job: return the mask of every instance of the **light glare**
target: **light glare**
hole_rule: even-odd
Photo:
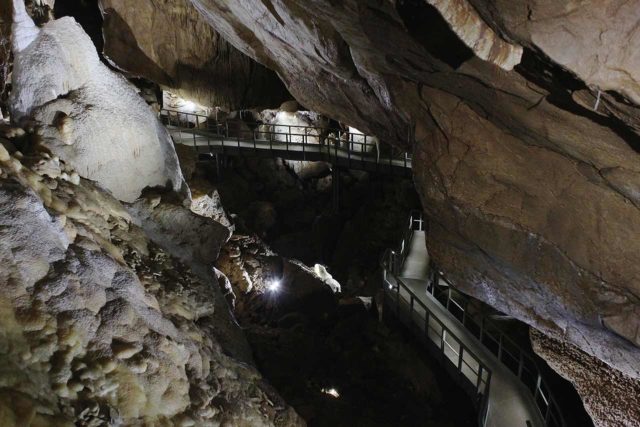
[[[192,111],[195,111],[197,107],[197,106],[194,102],[187,100],[185,100],[184,105],[184,109]]]
[[[273,280],[267,285],[267,289],[271,292],[277,292],[280,288],[280,282],[277,280]]]

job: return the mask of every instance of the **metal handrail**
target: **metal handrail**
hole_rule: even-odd
[[[482,316],[479,323],[471,317],[466,315],[466,302],[463,308],[451,296],[451,283],[438,268],[432,265],[429,270],[435,272],[429,284],[428,289],[437,301],[457,318],[455,314],[455,306],[459,307],[463,312],[461,323],[468,330],[479,339],[480,343],[497,356],[498,360],[517,376],[531,394],[538,409],[547,427],[566,427],[566,422],[548,384],[544,379],[534,359],[504,332],[488,316]],[[404,229],[401,243],[398,252],[388,249],[382,257],[391,257],[388,265],[393,268],[393,274],[397,275],[405,262],[412,237],[414,231],[421,231],[425,230],[422,212],[418,211],[411,211],[409,217],[409,226]],[[448,286],[446,302],[442,303],[436,294],[438,279],[444,280]],[[527,370],[531,373],[535,383],[533,390],[526,380],[524,375]],[[518,362],[516,370],[505,361],[505,355]],[[497,343],[497,352],[487,345],[485,337]],[[497,337],[484,327],[488,325],[499,332]],[[479,329],[479,337],[469,325],[476,325]],[[383,277],[387,286],[386,273],[386,268],[383,264]],[[505,348],[506,343],[511,347],[511,351]],[[514,347],[518,356],[512,354]],[[396,279],[398,283],[402,283],[401,279]],[[483,410],[488,411],[488,400],[487,407]],[[441,290],[441,294],[446,292]]]
[[[476,401],[479,405],[478,423],[482,427],[486,424],[489,402],[488,398],[491,385],[491,371],[472,350],[467,347],[460,338],[438,318],[402,280],[393,272],[397,267],[393,265],[395,252],[388,249],[383,256],[381,263],[384,273],[383,278],[385,286],[385,295],[394,294],[395,298],[390,305],[400,319],[400,307],[403,303],[409,307],[409,322],[423,332],[423,338],[437,347],[445,360],[449,361],[462,380],[472,388]],[[418,307],[425,313],[423,317]],[[408,299],[402,293],[408,295]]]
[[[228,120],[221,122],[202,114],[184,112],[162,108],[160,115],[166,118],[168,125],[176,128],[181,140],[184,133],[191,134],[193,138],[193,145],[196,151],[198,147],[197,138],[207,138],[207,147],[211,150],[211,141],[218,142],[218,146],[224,152],[226,142],[233,140],[233,149],[249,148],[255,152],[259,146],[273,151],[275,143],[284,143],[287,151],[292,147],[302,147],[302,154],[306,159],[307,147],[314,146],[315,152],[322,155],[327,162],[334,163],[340,158],[347,161],[347,167],[356,167],[358,163],[369,162],[384,166],[388,163],[390,167],[411,169],[411,154],[394,150],[393,146],[387,146],[391,152],[389,157],[381,158],[378,144],[370,142],[372,137],[367,135],[349,133],[338,129],[296,125],[263,124],[246,122],[239,120]],[[248,143],[252,147],[242,147],[241,143]],[[236,124],[246,125],[250,129],[244,129]],[[185,126],[185,123],[193,124],[193,127]],[[358,155],[360,159],[353,157]]]
[[[228,119],[221,122],[214,118],[207,115],[165,108],[160,110],[161,113],[172,113],[179,116],[182,115],[186,117],[192,117],[197,118],[198,122],[203,124],[210,123],[215,125],[224,126],[224,123],[228,122],[237,123],[243,123],[250,127],[253,125],[257,127],[262,125],[271,126],[278,126],[285,127],[310,129],[323,131],[328,129],[337,131],[342,130],[335,128],[328,128],[316,126],[274,124],[272,124],[254,121],[247,121],[239,118],[235,119]]]
[[[451,295],[451,287],[445,290],[438,290],[435,278],[429,286],[432,295],[455,316],[455,306],[463,312],[461,323],[490,351],[524,384],[528,391],[532,394],[537,407],[545,421],[546,426],[564,427],[566,423],[559,406],[556,401],[535,360],[502,330],[490,317],[483,315],[477,320],[466,314],[467,305],[465,300],[463,308]],[[451,286],[451,285],[437,269],[436,278],[441,277]],[[493,342],[496,346],[487,346],[487,338]],[[439,299],[443,294],[446,298],[444,303]],[[487,326],[491,327],[497,334],[491,332]],[[508,363],[509,358],[514,364]],[[528,378],[531,382],[526,381],[528,372]]]

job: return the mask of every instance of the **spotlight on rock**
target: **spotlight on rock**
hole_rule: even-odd
[[[187,100],[184,103],[184,109],[188,111],[196,111],[198,107],[194,102]]]

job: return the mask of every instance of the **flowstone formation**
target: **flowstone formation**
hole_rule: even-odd
[[[215,318],[221,314],[216,303],[222,300],[213,275],[209,281],[151,241],[142,229],[135,225],[125,207],[105,191],[79,176],[57,157],[42,149],[24,156],[5,140],[0,145],[0,241],[1,327],[2,367],[0,401],[3,426],[20,425],[206,425],[303,425],[299,419],[263,381],[255,369],[228,356],[216,338],[226,327]],[[221,246],[229,235],[218,232],[217,248]]]
[[[170,136],[131,84],[102,64],[90,39],[73,18],[64,18],[48,22],[41,28],[36,27],[26,11],[22,0],[16,0],[14,25],[12,30],[14,61],[10,99],[11,119],[18,124],[32,120],[39,124],[39,133],[47,147],[74,168],[81,176],[97,181],[121,200],[129,202],[134,201],[145,187],[167,186],[188,196],[188,190],[181,173]]]

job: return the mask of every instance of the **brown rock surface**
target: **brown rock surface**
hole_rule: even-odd
[[[134,75],[144,77],[171,89],[186,98],[208,105],[235,109],[254,106],[276,106],[290,97],[279,79],[274,73],[238,51],[209,26],[206,21],[187,0],[140,0],[132,3],[126,0],[99,0],[104,19],[104,55],[118,67]]]
[[[588,85],[604,91],[609,90],[617,92],[629,98],[636,104],[640,103],[640,56],[636,48],[640,42],[640,31],[638,27],[640,16],[640,9],[638,1],[614,0],[559,1],[551,0],[543,0],[516,2],[509,0],[469,0],[494,28],[521,44],[541,51],[556,63],[571,71]]]

